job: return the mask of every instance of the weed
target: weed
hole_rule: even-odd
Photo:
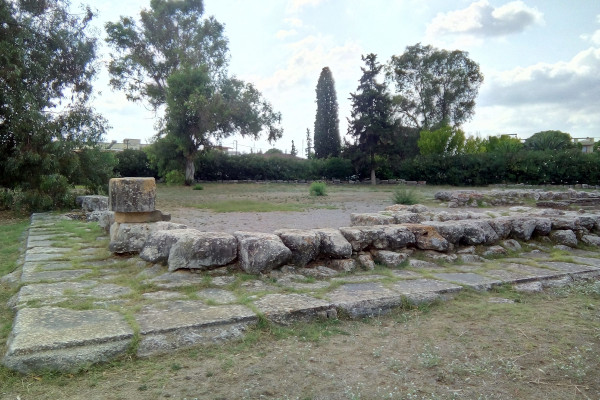
[[[193,186],[193,190],[204,190],[204,189],[203,185],[199,184],[196,184]]]
[[[417,193],[416,193],[414,189],[398,188],[393,193],[392,200],[394,204],[413,205],[419,203],[419,197]]]
[[[422,353],[418,354],[418,359],[421,365],[426,368],[432,368],[437,366],[441,363],[441,358],[439,354],[439,348],[436,346],[431,346],[429,343],[424,346]]]
[[[309,192],[311,196],[326,196],[327,194],[327,187],[325,183],[323,182],[312,182],[309,188]]]

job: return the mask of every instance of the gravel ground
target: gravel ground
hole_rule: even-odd
[[[336,209],[314,209],[302,212],[270,212],[266,213],[254,212],[240,212],[218,213],[210,211],[187,208],[171,209],[172,222],[187,224],[189,227],[203,231],[224,232],[247,231],[271,233],[278,229],[288,228],[301,229],[326,228],[337,228],[350,225],[350,213],[364,213],[381,211],[390,205],[389,201],[376,200],[367,203],[363,202],[344,202]]]

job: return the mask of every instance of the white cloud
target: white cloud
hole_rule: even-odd
[[[517,133],[524,138],[538,131],[549,129],[558,129],[568,132],[577,137],[582,136],[600,137],[600,97],[597,92],[600,85],[600,48],[590,48],[579,53],[569,61],[552,64],[542,63],[523,68],[517,68],[503,72],[488,74],[487,81],[483,86],[474,121],[468,125],[468,129],[481,131],[486,134],[503,133]]]
[[[297,31],[293,29],[289,30],[279,30],[275,35],[276,38],[282,40],[288,37],[293,36],[297,34]]]
[[[430,38],[446,35],[467,35],[477,37],[497,37],[522,32],[531,25],[543,23],[543,14],[535,8],[528,7],[521,1],[514,1],[495,8],[486,0],[481,0],[473,3],[464,9],[438,14],[427,27],[426,35]]]
[[[299,28],[304,26],[303,22],[301,19],[297,18],[286,18],[282,21],[291,27],[295,28]]]

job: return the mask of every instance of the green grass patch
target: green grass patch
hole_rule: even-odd
[[[394,204],[411,205],[418,204],[420,201],[420,196],[414,189],[398,188],[393,193],[392,200]]]
[[[241,200],[230,200],[207,202],[200,204],[195,204],[191,206],[193,207],[201,209],[208,209],[215,212],[225,213],[226,212],[271,212],[275,211],[294,212],[304,211],[307,207],[307,206],[301,204],[285,203],[274,203],[262,201],[248,200]]]
[[[29,220],[17,220],[15,221],[0,225],[0,276],[3,276],[13,271],[16,267],[16,262],[20,254],[20,248],[23,243],[23,234],[29,224]]]
[[[327,194],[327,187],[325,183],[323,182],[312,182],[309,188],[309,192],[311,196],[326,196]]]

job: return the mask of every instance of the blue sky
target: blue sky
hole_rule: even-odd
[[[312,130],[316,111],[315,90],[321,69],[328,65],[334,77],[339,105],[340,131],[345,136],[350,109],[349,94],[355,91],[361,74],[361,54],[376,53],[380,62],[385,63],[394,55],[401,55],[407,46],[420,43],[446,49],[467,51],[472,59],[479,64],[485,80],[480,90],[474,118],[462,127],[468,135],[486,136],[507,133],[525,138],[541,130],[558,129],[569,133],[574,137],[600,137],[600,0],[525,0],[521,1],[489,0],[470,1],[420,0],[205,0],[205,13],[224,23],[230,49],[230,73],[256,85],[277,111],[282,113],[283,138],[273,144],[237,137],[223,140],[222,145],[233,147],[237,144],[239,151],[266,150],[273,146],[289,153],[292,139],[300,152],[305,145],[306,129]],[[122,93],[114,92],[108,87],[107,73],[103,70],[95,85],[99,93],[93,104],[113,125],[106,139],[138,138],[148,142],[153,137],[155,116],[141,105],[128,103]],[[149,0],[109,1],[90,4],[99,10],[99,22],[118,20],[119,15],[138,16],[141,9],[149,7]]]

